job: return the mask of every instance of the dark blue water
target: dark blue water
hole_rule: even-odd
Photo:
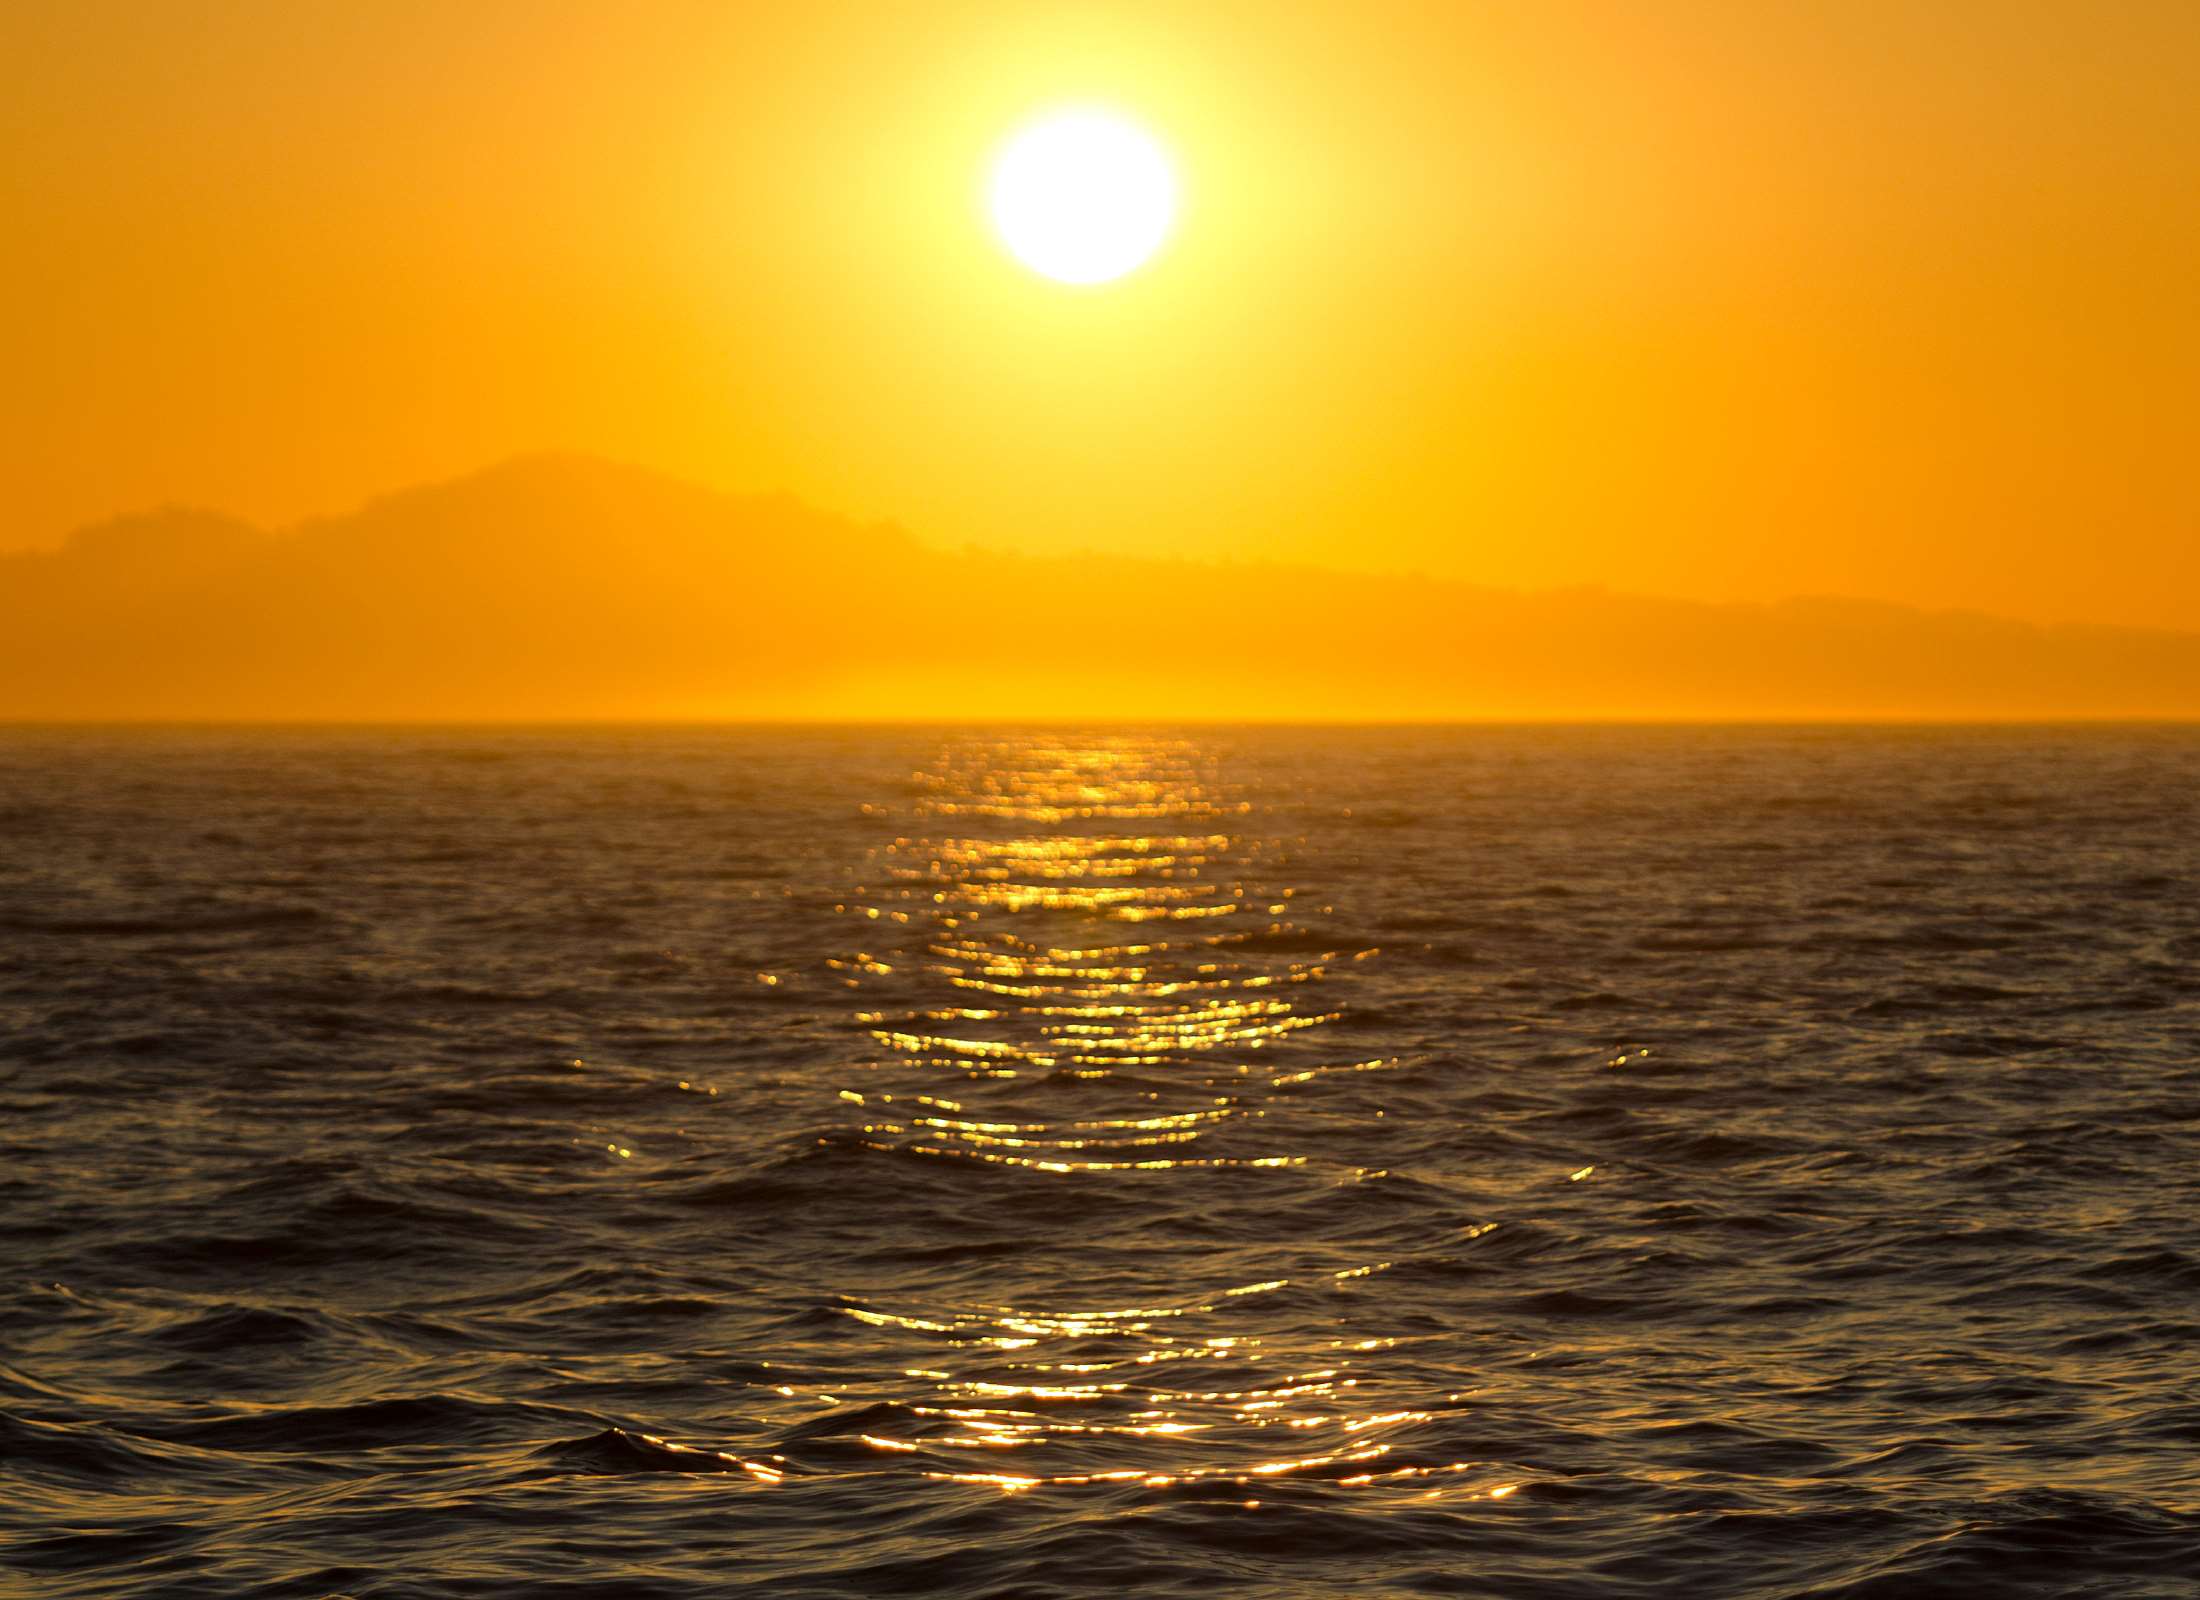
[[[2190,1596],[2200,1592],[2200,741],[2191,730],[1512,730],[1306,732],[6,732],[0,757],[0,1591],[43,1596],[965,1595]]]

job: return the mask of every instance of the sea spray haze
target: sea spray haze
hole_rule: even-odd
[[[1245,1595],[2186,1597],[2200,1571],[2200,827],[2200,733],[2163,729],[96,731],[15,729],[0,740],[0,1559],[19,1594],[89,1596]]]

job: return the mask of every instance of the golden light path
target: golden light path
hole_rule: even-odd
[[[1203,757],[1183,741],[1126,735],[1074,742],[958,739],[915,782],[903,819],[838,912],[855,921],[863,944],[830,963],[848,989],[878,996],[850,1014],[874,1049],[839,1091],[859,1143],[909,1159],[994,1163],[1081,1183],[1136,1184],[1178,1168],[1305,1169],[1317,1185],[1377,1177],[1271,1141],[1269,1113],[1326,1077],[1389,1070],[1397,1060],[1330,1057],[1315,1041],[1340,1017],[1353,973],[1376,949],[1326,949],[1316,929],[1323,912],[1276,879],[1294,841],[1249,834],[1256,807],[1220,786]],[[858,1399],[886,1401],[902,1424],[861,1434],[862,1445],[928,1476],[1008,1491],[1103,1483],[1251,1487],[1289,1477],[1439,1496],[1506,1497],[1517,1487],[1518,1468],[1486,1461],[1432,1461],[1400,1437],[1466,1397],[1428,1394],[1367,1363],[1415,1342],[1382,1326],[1384,1260],[1338,1262],[1333,1247],[1294,1252],[1291,1274],[1235,1283],[1197,1250],[1155,1254],[1152,1291],[1129,1303],[1080,1304],[1074,1271],[1054,1304],[958,1302],[888,1305],[843,1296],[841,1314],[876,1331],[906,1365]],[[1015,1453],[1017,1470],[957,1458]]]
[[[1147,261],[1166,239],[1177,210],[1177,183],[1167,157],[1150,134],[1119,116],[1093,108],[1057,112],[1021,130],[1006,144],[992,171],[988,198],[992,219],[1004,243],[1019,260],[1044,276],[1072,285],[1090,285],[1116,279]]]

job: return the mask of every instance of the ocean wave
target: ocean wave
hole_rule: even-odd
[[[42,1600],[208,1593],[323,1600],[720,1595],[1500,1595],[1512,1600],[2175,1596],[2200,1567],[2189,1349],[2200,1336],[2200,1249],[2187,1170],[2200,1085],[2178,1009],[2196,988],[2199,742],[2161,734],[1978,734],[1961,781],[1934,779],[1911,734],[1361,732],[683,730],[592,734],[61,735],[0,747],[12,849],[0,882],[0,1566]]]

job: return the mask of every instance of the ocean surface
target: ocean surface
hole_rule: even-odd
[[[0,1594],[45,1597],[867,1596],[2189,1597],[2200,1593],[2200,731],[2170,729],[0,730]]]

